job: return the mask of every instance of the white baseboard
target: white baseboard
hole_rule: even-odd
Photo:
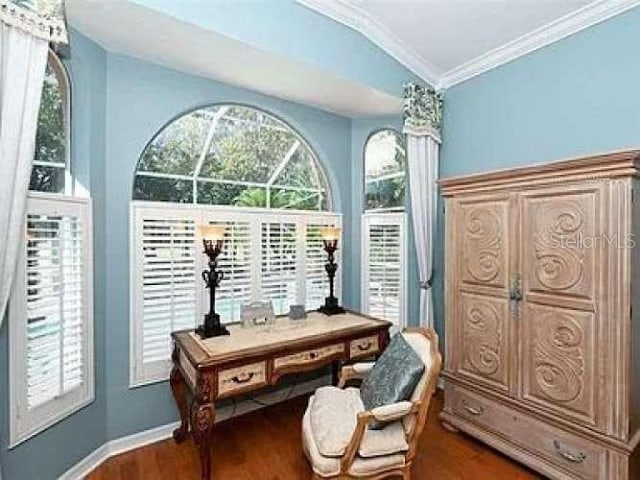
[[[106,442],[60,476],[58,480],[80,480],[84,478],[92,471],[109,458],[143,446],[170,438],[174,429],[178,427],[179,422],[175,422],[164,425]],[[330,383],[330,379],[327,375],[322,377],[295,385],[289,395],[289,387],[256,398],[261,402],[271,405],[302,395],[313,392],[317,388]],[[263,408],[265,406],[251,400],[247,400],[236,404],[227,406],[216,411],[216,423]]]

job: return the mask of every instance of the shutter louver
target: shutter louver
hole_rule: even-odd
[[[170,357],[171,333],[176,330],[194,328],[196,321],[196,273],[195,250],[195,221],[191,219],[165,218],[147,218],[142,218],[142,233],[141,238],[142,246],[142,320],[143,324],[142,341],[142,363],[149,363],[159,361],[167,361]]]
[[[368,253],[364,279],[366,290],[367,313],[373,316],[388,320],[397,325],[401,324],[403,314],[404,284],[403,278],[404,274],[404,235],[403,231],[404,225],[401,218],[396,221],[391,221],[395,215],[390,215],[383,221],[378,222],[376,216],[365,217],[365,249]],[[385,213],[378,216],[384,218]]]
[[[287,313],[291,304],[295,304],[297,299],[297,236],[295,223],[268,222],[262,224],[262,254],[261,269],[262,273],[261,284],[263,298],[272,302],[276,314]]]
[[[27,199],[23,245],[17,267],[9,308],[9,390],[11,415],[9,419],[10,445],[14,446],[62,419],[91,402],[94,397],[93,343],[92,246],[91,201],[87,198],[55,197],[51,195],[29,195]]]
[[[224,277],[216,292],[216,311],[220,316],[221,322],[227,323],[241,320],[241,305],[251,302],[252,297],[251,246],[251,224],[247,222],[211,222],[211,224],[226,225],[227,229],[223,248],[218,260],[219,269],[224,273]],[[208,311],[208,292],[206,292],[205,311]]]
[[[315,310],[324,304],[324,299],[329,295],[329,286],[328,277],[325,269],[325,265],[327,261],[327,255],[324,249],[323,241],[320,232],[326,225],[312,224],[308,224],[306,230],[305,248],[306,252],[306,276],[305,280],[306,290],[306,308],[309,310]],[[338,273],[337,278],[341,277]]]
[[[83,226],[79,217],[71,215],[46,215],[28,214],[27,219],[27,245],[26,268],[27,290],[27,408],[33,408],[76,388],[83,383],[83,293]]]

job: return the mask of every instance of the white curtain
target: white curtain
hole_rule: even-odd
[[[434,313],[432,287],[434,246],[438,198],[437,181],[439,169],[439,148],[440,142],[439,129],[442,116],[442,97],[431,89],[408,83],[405,87],[405,104],[404,108],[405,120],[404,134],[406,134],[408,171],[412,217],[420,280],[420,325],[434,328]]]
[[[0,325],[1,325],[10,292],[19,251],[25,217],[26,199],[34,151],[39,107],[48,51],[48,40],[16,25],[4,16],[0,15]]]
[[[407,140],[408,170],[412,218],[420,279],[420,312],[421,326],[433,327],[434,323],[433,306],[433,298],[431,286],[433,267],[433,250],[437,210],[437,185],[439,153],[439,138],[429,134],[416,135],[407,131]]]

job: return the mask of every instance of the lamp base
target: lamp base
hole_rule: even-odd
[[[220,336],[231,335],[228,329],[220,323],[220,317],[218,314],[214,314],[212,319],[210,314],[206,314],[204,324],[197,327],[195,331],[200,337],[204,339],[214,337]]]
[[[345,313],[345,309],[338,304],[338,299],[334,297],[325,297],[325,304],[319,308],[318,307],[318,312],[322,313],[329,316],[339,314]]]

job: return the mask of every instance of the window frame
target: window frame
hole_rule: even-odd
[[[163,365],[146,367],[142,361],[144,325],[142,320],[140,299],[142,291],[140,277],[142,256],[137,249],[140,244],[138,236],[141,227],[136,223],[144,211],[155,211],[170,218],[192,218],[197,224],[209,222],[218,214],[221,222],[232,220],[261,222],[275,220],[286,221],[291,218],[298,226],[305,224],[304,230],[296,228],[297,244],[297,274],[296,303],[307,304],[307,291],[304,279],[307,273],[306,232],[306,225],[331,221],[342,228],[343,218],[341,213],[326,211],[316,211],[260,208],[202,204],[185,204],[169,202],[154,202],[142,200],[131,200],[130,205],[130,240],[129,247],[130,269],[130,309],[129,388],[135,388],[168,380],[171,366],[170,353]],[[196,325],[202,323],[205,314],[209,309],[207,292],[198,274],[206,267],[206,257],[201,251],[197,231],[195,235],[196,309]],[[260,273],[252,270],[251,275],[252,300],[258,300],[261,290]],[[253,261],[261,266],[261,238],[259,234],[255,242],[250,244]],[[336,295],[340,296],[342,292],[342,275],[337,275],[335,285]],[[342,266],[342,249],[338,249],[336,256],[337,263]],[[184,212],[185,217],[180,217],[178,212]],[[224,322],[228,324],[236,324],[240,322]],[[161,362],[148,362],[152,364]]]
[[[58,197],[62,196],[73,197],[76,192],[76,187],[72,171],[72,156],[71,151],[72,147],[71,134],[72,136],[71,121],[72,112],[71,109],[71,98],[72,94],[71,79],[66,66],[62,60],[54,50],[49,48],[47,60],[47,64],[51,64],[53,69],[57,72],[56,77],[58,80],[63,106],[62,110],[63,116],[64,131],[65,153],[64,180],[65,178],[64,190],[61,192],[44,192],[37,190],[29,190],[29,193],[48,194]],[[32,171],[34,166],[51,166],[61,168],[60,165],[39,161],[34,158],[32,166]]]
[[[399,315],[397,323],[392,319],[385,319],[394,323],[391,331],[396,332],[407,326],[407,285],[408,281],[407,254],[408,249],[407,212],[367,212],[362,214],[361,231],[362,252],[361,275],[361,308],[364,314],[369,314],[370,310],[370,286],[368,282],[370,257],[369,226],[375,224],[400,225],[400,231],[400,282]]]
[[[93,231],[92,202],[89,197],[70,197],[52,193],[29,192],[27,199],[27,215],[34,210],[42,214],[75,214],[82,219],[83,259],[82,265],[83,285],[83,331],[84,381],[80,386],[30,409],[28,407],[26,380],[27,365],[25,361],[27,349],[26,326],[25,321],[27,317],[26,284],[26,224],[22,232],[21,249],[12,290],[9,307],[9,386],[10,420],[9,448],[13,448],[28,439],[38,434],[93,402],[95,398],[94,339],[93,251]]]
[[[173,117],[158,129],[144,147],[137,162],[132,184],[132,192],[135,192],[135,185],[138,175],[149,178],[159,178],[188,181],[193,182],[193,197],[191,202],[183,202],[188,205],[215,205],[223,207],[250,209],[259,207],[239,207],[232,204],[216,204],[198,203],[197,184],[199,182],[226,185],[233,185],[265,189],[268,193],[271,188],[292,191],[296,190],[317,192],[324,196],[326,203],[326,209],[304,210],[310,212],[319,212],[332,211],[334,206],[329,179],[318,154],[309,142],[299,131],[280,115],[258,106],[237,102],[218,102],[209,104],[203,104],[182,112]],[[219,179],[200,177],[198,170],[201,166],[202,159],[198,159],[198,164],[193,175],[175,174],[145,171],[140,171],[139,167],[144,155],[153,144],[157,137],[175,122],[200,110],[223,107],[251,109],[280,123],[291,132],[299,144],[297,148],[303,147],[308,150],[312,158],[312,166],[316,171],[320,182],[323,189],[300,188],[275,184],[253,182],[234,179]],[[212,144],[208,134],[204,141],[203,150],[210,150]],[[133,201],[156,202],[159,200],[133,199]],[[158,201],[165,204],[179,204],[179,202]],[[281,173],[282,168],[278,167],[273,173]],[[270,201],[269,195],[267,195],[267,206]],[[272,209],[268,205],[265,209]],[[279,177],[275,176],[274,181]]]
[[[397,129],[389,127],[382,127],[371,132],[367,137],[364,143],[362,162],[363,168],[362,196],[363,202],[362,206],[363,212],[368,213],[402,212],[406,211],[407,197],[407,165],[404,170],[386,174],[371,180],[367,180],[367,157],[366,153],[369,143],[373,137],[383,132],[392,132],[396,137],[400,139],[404,138]],[[367,185],[380,182],[381,181],[401,177],[404,179],[404,188],[405,188],[402,205],[393,207],[384,207],[368,209],[366,207]],[[405,153],[406,160],[406,141],[403,145]]]

